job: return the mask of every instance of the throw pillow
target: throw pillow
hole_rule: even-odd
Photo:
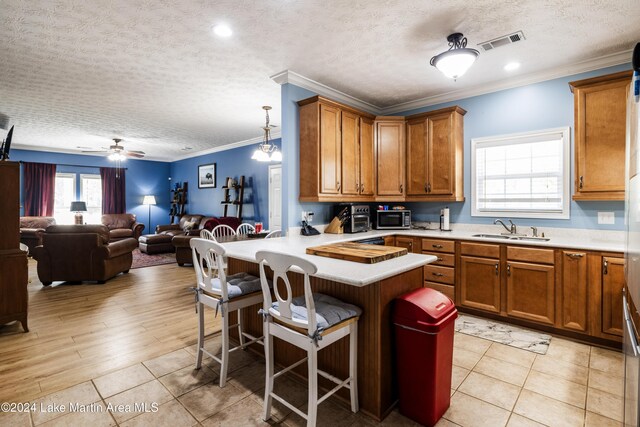
[[[184,222],[183,230],[186,234],[187,233],[193,229],[195,227],[196,223],[195,221],[191,222],[187,221]]]

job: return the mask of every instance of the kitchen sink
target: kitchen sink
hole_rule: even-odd
[[[496,234],[476,234],[471,237],[487,238],[494,239],[517,240],[524,241],[549,241],[550,238],[541,237],[523,236],[516,236]]]

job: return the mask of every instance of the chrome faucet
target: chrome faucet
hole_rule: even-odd
[[[532,236],[534,237],[538,237],[538,231],[537,227],[532,226],[530,227],[532,230]]]
[[[515,224],[509,219],[508,220],[510,224],[510,227],[507,227],[504,222],[500,219],[496,219],[494,222],[494,224],[501,224],[509,233],[510,234],[514,235],[517,234],[517,228]]]

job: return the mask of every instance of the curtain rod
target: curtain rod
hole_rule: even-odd
[[[99,168],[103,166],[90,166],[78,165],[68,164],[52,163],[55,164],[57,166],[66,166],[73,167],[92,168]],[[19,161],[19,163],[42,163],[44,162],[33,162]],[[128,168],[124,168],[120,167],[119,169],[128,170]],[[52,164],[50,163],[44,163],[46,164]]]

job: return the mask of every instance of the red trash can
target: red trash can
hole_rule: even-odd
[[[393,321],[395,325],[398,382],[399,388],[399,407],[402,414],[421,424],[429,426],[434,426],[450,406],[454,329],[457,311],[453,302],[443,294],[430,288],[421,288],[401,296],[395,300]]]

